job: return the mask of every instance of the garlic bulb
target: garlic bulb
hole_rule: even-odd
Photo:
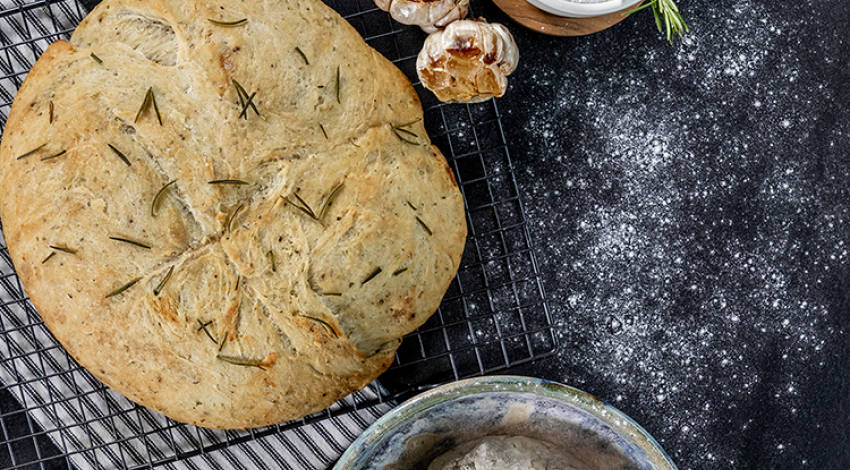
[[[416,66],[418,76],[424,86],[430,90],[443,102],[479,102],[504,95],[507,87],[507,78],[516,68],[519,56],[518,49],[514,40],[508,29],[499,24],[490,24],[483,20],[459,20],[448,25],[444,30],[433,33],[426,39],[423,47],[418,56]]]
[[[403,24],[420,26],[425,32],[432,33],[454,21],[464,18],[468,12],[469,0],[375,0],[376,5],[382,10],[388,11],[395,20]]]

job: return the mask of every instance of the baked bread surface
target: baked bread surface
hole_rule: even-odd
[[[14,102],[0,148],[0,209],[7,246],[25,289],[50,330],[78,362],[114,390],[175,420],[212,428],[256,427],[294,419],[321,409],[372,381],[390,365],[401,338],[422,324],[435,311],[458,267],[467,231],[462,198],[444,157],[428,141],[417,96],[402,72],[365,44],[353,28],[320,1],[105,0],[84,19],[69,41],[51,44],[28,75]]]

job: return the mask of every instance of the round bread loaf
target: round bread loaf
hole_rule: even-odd
[[[70,40],[53,43],[30,71],[14,102],[0,148],[0,213],[10,254],[26,290],[50,330],[78,362],[116,391],[175,420],[211,428],[245,428],[273,424],[315,412],[371,382],[390,365],[402,336],[420,326],[436,309],[460,263],[466,232],[462,197],[444,157],[430,143],[422,125],[422,106],[406,77],[372,48],[336,13],[317,0],[106,0],[84,19]]]

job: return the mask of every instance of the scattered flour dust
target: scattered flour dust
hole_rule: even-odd
[[[794,26],[743,0],[730,5],[708,3],[692,33],[676,44],[673,61],[657,48],[645,47],[646,55],[619,69],[619,76],[610,77],[611,65],[594,68],[592,40],[576,51],[572,70],[538,69],[532,80],[549,91],[555,106],[540,106],[528,119],[529,146],[520,178],[528,183],[531,203],[527,204],[532,235],[542,254],[540,264],[554,280],[547,281],[548,294],[563,321],[558,363],[564,376],[554,378],[595,393],[611,392],[602,397],[639,420],[650,421],[660,442],[682,469],[734,468],[741,458],[739,442],[728,442],[730,433],[747,433],[752,420],[742,416],[734,425],[714,419],[770,401],[793,415],[806,405],[797,381],[822,363],[821,355],[827,340],[839,335],[826,320],[829,315],[822,293],[831,273],[849,264],[844,230],[850,218],[847,208],[822,203],[802,174],[812,169],[802,129],[812,125],[804,117],[818,114],[816,104],[799,98],[817,89],[811,77],[802,84],[799,63],[783,49]],[[771,450],[779,455],[793,444],[778,437]],[[735,114],[742,101],[752,107],[751,120]],[[646,76],[666,76],[664,83],[645,83]],[[572,144],[592,140],[585,148]],[[552,191],[552,180],[563,182]],[[672,85],[691,84],[686,90]]]

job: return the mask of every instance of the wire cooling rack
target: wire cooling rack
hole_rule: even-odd
[[[369,44],[395,63],[415,83],[425,110],[425,125],[434,143],[443,151],[455,173],[466,204],[469,234],[460,269],[437,312],[427,323],[404,339],[393,366],[379,379],[380,384],[353,395],[326,410],[296,421],[247,431],[213,431],[180,424],[133,403],[102,385],[66,353],[50,334],[27,298],[14,269],[4,241],[0,242],[0,468],[37,469],[70,468],[149,468],[163,465],[355,411],[371,409],[374,418],[395,401],[440,383],[492,373],[551,355],[558,347],[530,240],[496,101],[472,105],[444,105],[418,84],[414,63],[425,36],[419,29],[398,24],[368,0],[324,0],[352,23]],[[42,1],[0,0],[0,127],[4,127],[15,94],[30,67],[50,43],[68,37],[96,0],[48,0]]]

